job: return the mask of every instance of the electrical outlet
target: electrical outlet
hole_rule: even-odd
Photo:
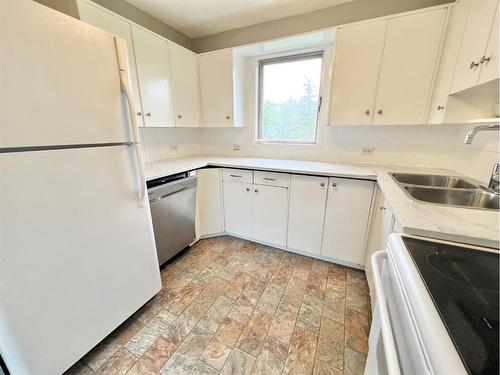
[[[240,145],[238,144],[233,144],[232,149],[235,151],[240,151]]]
[[[174,152],[178,150],[178,146],[175,144],[171,144],[170,147],[170,151],[173,151]]]
[[[374,148],[366,147],[362,147],[361,150],[361,155],[366,156],[373,156],[375,152],[376,149]]]

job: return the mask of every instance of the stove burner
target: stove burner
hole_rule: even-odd
[[[498,280],[489,268],[480,263],[474,261],[457,255],[453,255],[437,251],[428,255],[427,260],[428,264],[435,270],[446,276],[467,286],[472,286],[483,290],[498,291]]]

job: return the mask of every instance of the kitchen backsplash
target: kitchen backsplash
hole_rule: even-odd
[[[465,145],[463,141],[465,134],[474,126],[439,125],[437,126],[375,126],[343,127],[322,127],[321,145],[313,146],[255,144],[253,128],[142,128],[141,133],[145,161],[149,161],[186,156],[199,153],[237,156],[341,162],[434,167],[451,168],[487,183],[494,162],[499,159],[499,134],[495,132],[483,132],[477,134],[472,145]]]

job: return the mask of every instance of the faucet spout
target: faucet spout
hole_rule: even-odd
[[[475,135],[479,132],[483,131],[487,131],[500,130],[500,124],[493,124],[489,125],[483,125],[477,126],[467,133],[466,138],[465,136],[464,143],[467,144],[472,144],[473,139]]]

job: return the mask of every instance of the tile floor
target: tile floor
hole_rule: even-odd
[[[366,357],[370,317],[367,283],[363,272],[227,236],[202,240],[162,269],[163,290],[105,339],[65,374],[70,375],[117,374],[303,374],[362,374]]]

